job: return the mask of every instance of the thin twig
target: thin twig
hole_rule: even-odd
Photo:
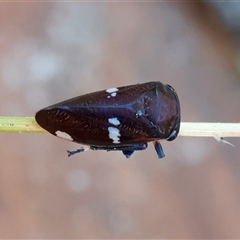
[[[8,132],[29,133],[45,133],[46,131],[37,124],[34,117],[10,117],[3,116],[5,117],[0,117],[0,132]]]
[[[179,136],[189,136],[210,137],[240,137],[240,123],[213,123],[193,122],[182,122],[181,124]],[[46,133],[46,130],[42,129],[36,122],[34,117],[0,117],[0,132],[7,132],[30,133]]]
[[[179,136],[190,136],[209,137],[240,137],[240,123],[214,123],[194,122],[182,122],[181,125]]]

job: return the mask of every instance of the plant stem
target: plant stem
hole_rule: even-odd
[[[213,123],[193,122],[182,122],[180,129],[179,136],[189,136],[210,137],[240,137],[240,123]],[[33,133],[46,133],[46,130],[42,129],[36,122],[34,117],[7,117],[3,116],[5,117],[0,117],[0,132],[4,132]]]
[[[0,117],[0,132],[8,132],[29,133],[45,133],[46,131],[37,124],[34,117],[21,117],[3,116],[5,117]]]
[[[179,136],[190,136],[209,137],[240,137],[240,123],[214,123],[194,122],[182,122],[181,124]]]

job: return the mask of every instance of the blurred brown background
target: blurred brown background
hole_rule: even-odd
[[[33,116],[37,110],[57,102],[86,93],[107,88],[156,80],[172,85],[178,93],[181,103],[183,121],[239,122],[240,87],[239,22],[240,3],[234,3],[183,2],[109,3],[92,2],[66,3],[33,3],[0,3],[0,115]],[[163,142],[166,157],[159,161],[151,143],[147,150],[135,153],[130,160],[125,158],[121,152],[90,151],[67,158],[66,149],[75,150],[79,145],[53,137],[49,134],[20,134],[0,133],[1,166],[0,171],[0,238],[240,238],[240,139],[228,139],[236,148],[220,143],[212,138],[197,138],[179,137],[174,142]]]

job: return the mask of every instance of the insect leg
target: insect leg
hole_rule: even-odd
[[[126,158],[130,158],[131,156],[134,152],[133,150],[124,150],[122,151],[123,153],[126,157]]]
[[[108,147],[104,146],[105,147],[97,146],[91,146],[90,149],[95,150],[99,150],[116,151],[122,151],[124,155],[128,158],[135,152],[133,151],[140,150],[145,150],[147,147],[147,143],[140,143],[136,144],[132,144],[117,146],[112,146]]]
[[[90,149],[88,146],[84,146],[86,147],[82,147],[76,150],[70,151],[71,150],[67,150],[68,156],[69,157],[75,154],[86,151]]]
[[[165,155],[163,151],[163,149],[159,141],[157,141],[157,140],[153,142],[155,149],[159,158],[161,158],[165,157]]]

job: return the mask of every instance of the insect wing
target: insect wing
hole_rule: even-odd
[[[40,126],[41,126],[54,135],[76,142],[88,145],[101,146],[113,146],[124,145],[134,143],[141,143],[151,141],[156,133],[156,127],[146,116],[146,97],[150,102],[152,94],[154,97],[156,82],[149,82],[151,83],[140,84],[117,88],[112,88],[105,90],[80,96],[51,106],[41,110],[36,115],[36,119]]]

